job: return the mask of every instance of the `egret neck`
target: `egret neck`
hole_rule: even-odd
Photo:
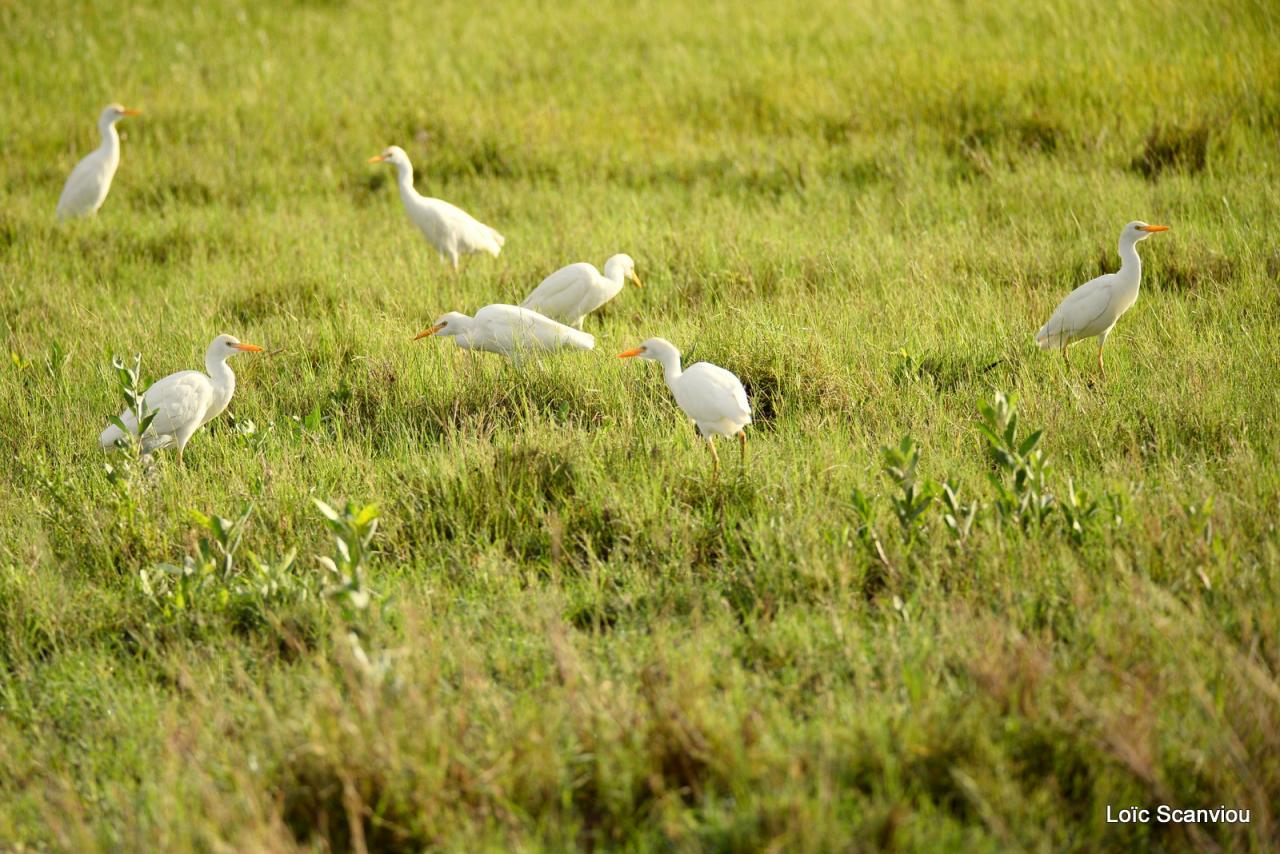
[[[420,196],[415,189],[413,183],[413,169],[412,164],[406,161],[396,161],[395,165],[397,173],[397,183],[402,200],[409,202],[416,200]]]
[[[215,341],[206,352],[205,361],[206,371],[222,400],[228,402],[234,393],[236,382],[235,375],[227,362],[230,355],[219,341]]]
[[[120,155],[120,140],[115,124],[118,118],[105,113],[99,120],[99,128],[102,139],[98,151],[102,153],[113,166],[119,163]]]
[[[615,255],[606,262],[603,275],[613,287],[610,288],[609,299],[616,295],[624,286],[626,277],[626,259]]]
[[[1125,290],[1136,292],[1140,284],[1142,266],[1139,254],[1136,248],[1137,242],[1147,235],[1141,233],[1133,234],[1126,230],[1121,236],[1118,243],[1118,251],[1121,261],[1121,266],[1117,274]]]
[[[682,377],[681,356],[678,350],[673,347],[664,347],[660,348],[650,347],[652,357],[660,363],[663,369],[665,382],[674,389],[674,384]]]

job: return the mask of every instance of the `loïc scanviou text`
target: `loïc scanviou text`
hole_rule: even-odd
[[[1221,805],[1211,808],[1181,808],[1163,804],[1153,808],[1137,806],[1117,808],[1108,805],[1106,809],[1106,823],[1130,824],[1147,823],[1152,822],[1178,824],[1188,823],[1209,824],[1240,824],[1251,823],[1250,810],[1231,808]]]

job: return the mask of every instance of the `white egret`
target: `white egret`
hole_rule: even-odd
[[[563,267],[546,277],[521,304],[522,307],[536,311],[561,322],[581,329],[585,316],[615,297],[629,278],[638,288],[643,286],[635,271],[635,261],[627,254],[617,254],[606,260],[603,276],[596,267],[588,263],[576,263]]]
[[[414,340],[436,335],[454,338],[459,348],[497,353],[518,359],[523,353],[564,349],[593,350],[595,341],[593,336],[560,323],[528,309],[504,304],[493,304],[480,309],[473,318],[458,312],[450,312],[443,315],[431,326],[416,336]]]
[[[1117,272],[1102,275],[1078,287],[1065,298],[1034,338],[1042,349],[1059,348],[1068,367],[1067,348],[1075,342],[1092,337],[1098,338],[1098,368],[1105,378],[1102,351],[1107,337],[1118,320],[1137,301],[1141,277],[1141,261],[1136,248],[1137,243],[1155,233],[1170,230],[1166,226],[1134,221],[1127,224],[1120,235],[1118,249],[1122,265]]]
[[[680,351],[670,342],[661,338],[650,338],[637,347],[619,353],[619,359],[636,357],[658,361],[662,365],[665,380],[678,405],[697,426],[700,433],[706,440],[713,459],[713,468],[718,470],[719,461],[713,441],[715,435],[738,437],[744,465],[746,452],[745,427],[752,422],[751,411],[744,387],[736,375],[718,366],[704,362],[697,363],[682,371]]]
[[[404,150],[394,145],[385,149],[383,153],[369,159],[369,163],[384,162],[391,163],[396,168],[399,191],[407,215],[439,253],[442,259],[447,259],[456,272],[460,255],[485,252],[497,257],[505,241],[504,237],[496,230],[480,222],[459,208],[443,200],[421,196],[413,186],[413,166]]]
[[[95,213],[105,201],[120,160],[120,139],[115,125],[121,118],[140,115],[140,110],[126,108],[118,104],[111,104],[104,109],[98,120],[98,127],[102,138],[99,147],[80,161],[67,179],[57,205],[56,216],[60,221]]]
[[[225,410],[235,390],[235,375],[226,363],[228,358],[241,352],[260,352],[262,348],[255,345],[242,343],[232,336],[224,334],[214,339],[206,351],[205,360],[207,375],[198,371],[183,371],[169,375],[153,383],[143,395],[147,412],[156,412],[155,416],[142,440],[144,453],[176,444],[178,462],[181,463],[185,446],[195,432]],[[99,441],[103,448],[112,450],[125,435],[116,424],[111,424],[100,434]],[[127,410],[119,417],[132,434],[136,435],[138,425],[134,412]]]

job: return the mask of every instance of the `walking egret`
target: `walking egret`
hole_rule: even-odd
[[[60,221],[93,214],[101,207],[107,196],[120,160],[120,139],[115,126],[121,118],[140,115],[140,110],[126,108],[118,104],[111,104],[104,109],[97,123],[102,138],[99,147],[81,160],[72,171],[65,184],[56,208],[56,216]]]
[[[719,459],[713,442],[714,436],[738,436],[743,462],[745,466],[746,444],[745,427],[751,423],[751,410],[744,387],[736,375],[718,366],[704,362],[697,363],[682,371],[680,351],[670,342],[661,338],[651,338],[636,347],[618,354],[623,359],[635,357],[657,361],[662,365],[665,380],[678,405],[697,426],[700,433],[706,440],[713,459],[713,470],[719,470]]]
[[[463,349],[491,352],[518,359],[521,353],[565,349],[593,350],[595,342],[593,336],[560,323],[528,309],[504,304],[493,304],[480,309],[473,318],[458,312],[445,313],[431,326],[417,335],[414,340],[436,335],[454,338],[457,346]]]
[[[634,260],[626,254],[617,254],[606,260],[603,276],[596,267],[588,263],[576,263],[563,267],[546,277],[520,305],[525,308],[540,312],[546,316],[580,329],[585,316],[615,297],[629,278],[638,288],[643,286],[636,273]]]
[[[391,163],[396,169],[399,190],[407,215],[441,256],[442,260],[447,259],[456,272],[460,255],[484,252],[498,256],[505,241],[504,237],[494,229],[478,221],[459,208],[447,202],[419,194],[413,185],[413,166],[404,150],[394,145],[385,149],[383,153],[369,159],[369,163],[384,162]]]
[[[241,342],[233,336],[223,334],[215,338],[206,351],[205,360],[207,375],[198,371],[183,371],[169,375],[153,383],[143,395],[147,412],[156,412],[155,417],[142,439],[143,451],[147,453],[176,444],[178,463],[182,462],[184,448],[195,432],[225,410],[235,390],[235,375],[226,363],[228,358],[242,352],[261,352],[261,347]],[[99,443],[105,449],[113,449],[126,436],[117,425],[111,424],[100,434]],[[138,425],[134,411],[125,410],[119,418],[132,434],[136,435]]]
[[[1036,336],[1035,341],[1042,349],[1059,348],[1068,367],[1067,348],[1075,342],[1092,337],[1098,338],[1098,368],[1105,379],[1102,352],[1105,341],[1118,320],[1137,301],[1141,277],[1141,261],[1136,248],[1137,243],[1155,233],[1169,230],[1167,226],[1134,221],[1125,226],[1119,238],[1118,248],[1122,267],[1116,272],[1100,276],[1078,287],[1065,298]]]

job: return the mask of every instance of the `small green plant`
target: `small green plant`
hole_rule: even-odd
[[[110,423],[119,429],[122,435],[115,442],[116,448],[121,452],[113,462],[103,463],[109,481],[119,488],[129,488],[138,473],[145,470],[150,459],[142,438],[150,428],[159,411],[149,409],[141,379],[141,354],[135,354],[130,365],[120,356],[113,357],[112,366],[115,372],[117,384],[125,405],[126,412],[132,416],[137,429],[131,429],[120,414],[110,417]]]
[[[347,622],[355,622],[365,614],[370,604],[371,596],[364,577],[365,564],[370,554],[370,547],[378,526],[379,510],[374,504],[361,507],[348,500],[341,511],[318,499],[312,500],[324,517],[331,533],[334,544],[334,557],[322,556],[319,561],[333,579],[325,594],[338,604]]]
[[[272,609],[280,605],[301,602],[315,595],[315,582],[295,572],[296,548],[291,548],[281,560],[267,563],[248,551],[241,554],[243,537],[253,510],[252,504],[246,504],[237,516],[229,518],[192,511],[191,517],[202,531],[194,554],[185,556],[180,565],[162,564],[139,572],[139,583],[143,595],[158,614],[170,619],[185,615],[229,613],[248,623],[264,623]]]
[[[1082,491],[1076,491],[1073,479],[1068,478],[1065,494],[1057,504],[1069,537],[1077,545],[1083,542],[1088,531],[1100,515],[1100,503]]]
[[[1018,416],[1014,404],[1003,392],[997,391],[992,402],[979,404],[981,419],[978,426],[994,468],[989,479],[997,492],[994,506],[1002,523],[1014,523],[1025,530],[1032,526],[1042,527],[1054,508],[1054,498],[1046,484],[1049,466],[1046,456],[1038,447],[1043,431],[1039,429],[1020,437],[1018,431]]]
[[[935,500],[935,486],[928,481],[918,482],[916,471],[920,457],[919,447],[910,436],[904,436],[897,447],[887,446],[882,447],[884,472],[897,488],[897,494],[891,496],[891,502],[905,541],[914,541],[926,522],[925,513]]]
[[[943,508],[943,523],[952,536],[954,543],[961,544],[967,542],[973,530],[975,521],[981,509],[981,502],[976,498],[966,504],[960,498],[960,488],[949,480],[942,485],[940,497]]]

